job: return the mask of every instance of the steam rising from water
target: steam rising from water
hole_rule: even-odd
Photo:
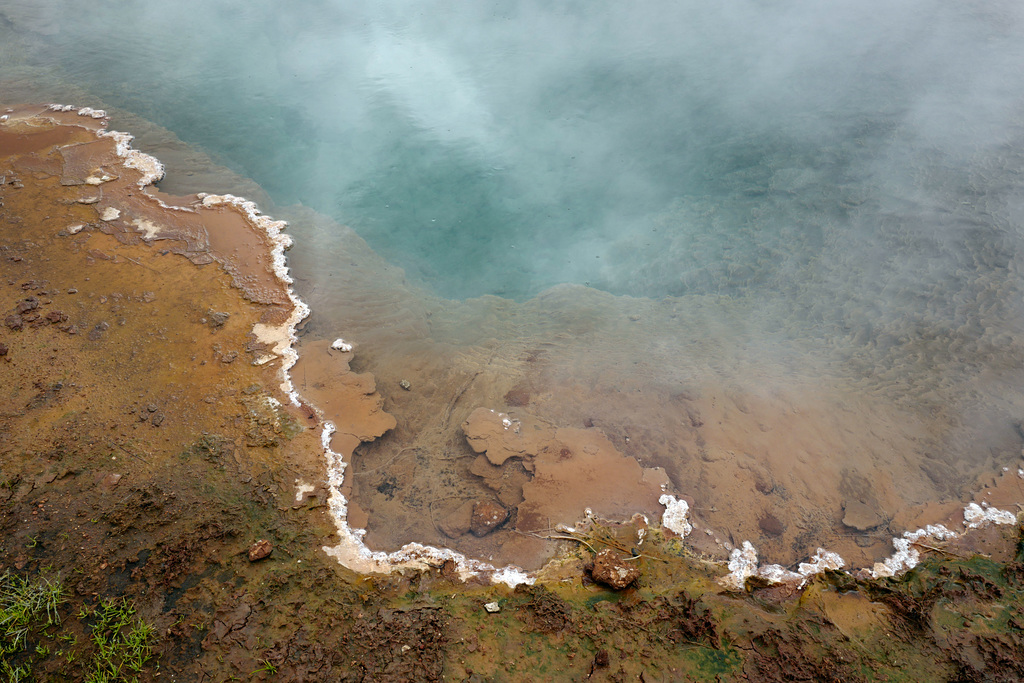
[[[1021,275],[1024,150],[1024,10],[1018,2],[741,0],[733,3],[509,0],[466,4],[393,0],[363,4],[321,0],[286,6],[265,0],[153,3],[0,0],[0,65],[17,86],[47,73],[85,88],[102,102],[154,120],[262,185],[279,206],[301,203],[352,227],[379,254],[429,291],[455,299],[493,294],[522,301],[564,281],[660,302],[639,301],[643,326],[621,325],[632,304],[560,289],[513,316],[491,299],[443,310],[374,289],[383,281],[352,274],[360,253],[351,234],[326,220],[293,221],[295,269],[317,313],[365,345],[361,356],[379,377],[415,358],[451,353],[429,381],[458,387],[492,338],[504,354],[533,352],[509,338],[552,349],[544,371],[514,368],[544,413],[582,420],[587,391],[635,384],[636,394],[665,397],[657,409],[704,386],[705,414],[716,404],[708,385],[729,386],[726,394],[785,404],[777,392],[791,382],[836,387],[836,413],[849,393],[916,412],[931,440],[904,433],[887,444],[919,444],[910,456],[896,447],[871,455],[879,463],[920,456],[908,469],[934,483],[933,495],[959,493],[973,482],[971,467],[1003,465],[1020,454],[1015,422],[1024,414]],[[680,490],[733,461],[684,465],[704,435],[650,436],[647,456],[667,469]],[[642,423],[652,434],[664,428],[640,399],[617,396],[603,428]],[[849,419],[907,421],[879,403]],[[496,379],[476,400],[498,402],[510,386]],[[866,502],[857,478],[843,475],[846,497]],[[807,446],[808,457],[852,457]],[[652,367],[633,376],[638,355]],[[768,448],[736,442],[748,454]],[[589,351],[564,340],[586,338]]]
[[[616,292],[655,296],[772,285],[791,280],[808,261],[854,249],[857,262],[872,263],[888,249],[881,221],[913,202],[916,229],[937,242],[963,239],[956,225],[936,225],[929,214],[961,206],[973,169],[999,158],[1001,147],[1017,139],[1024,79],[1024,46],[1019,39],[1024,12],[1017,3],[862,2],[838,3],[748,1],[719,6],[695,2],[653,2],[640,8],[611,2],[487,2],[458,7],[442,2],[304,3],[287,8],[265,1],[207,3],[188,0],[176,3],[54,2],[33,12],[50,13],[59,31],[39,42],[50,50],[40,56],[110,101],[166,126],[262,184],[280,205],[301,202],[354,227],[376,249],[443,295],[459,297],[495,293],[522,299],[560,281],[584,282]],[[15,16],[39,4],[7,0]],[[833,229],[838,244],[825,244],[824,232]]]

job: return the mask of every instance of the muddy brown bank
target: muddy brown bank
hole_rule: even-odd
[[[0,124],[0,490],[4,581],[59,582],[67,591],[56,621],[34,618],[19,642],[4,631],[3,673],[29,668],[35,680],[85,680],[96,655],[96,607],[122,598],[153,629],[152,656],[139,671],[122,671],[121,680],[423,681],[636,680],[1011,681],[1024,677],[1024,546],[1019,525],[989,526],[947,543],[920,546],[925,561],[901,578],[869,580],[829,571],[800,588],[747,581],[742,591],[727,592],[714,580],[728,571],[652,527],[640,553],[634,524],[593,523],[562,542],[561,559],[536,586],[513,588],[458,582],[451,562],[423,570],[364,576],[347,571],[320,549],[338,542],[326,506],[319,412],[307,404],[292,405],[281,382],[282,355],[266,331],[280,328],[295,312],[286,287],[275,275],[269,237],[240,206],[143,190],[148,169],[117,152],[118,138],[98,136],[102,119],[38,107],[17,107]],[[626,585],[620,591],[596,581],[616,576]],[[558,465],[558,450],[549,464],[537,459],[535,471]]]

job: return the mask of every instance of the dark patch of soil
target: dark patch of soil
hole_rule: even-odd
[[[448,620],[442,610],[435,608],[417,608],[413,609],[379,609],[373,614],[358,614],[350,635],[343,636],[344,654],[351,659],[346,663],[355,670],[337,679],[344,681],[442,681],[445,654],[444,649],[448,641]]]
[[[705,644],[715,648],[720,647],[720,639],[717,622],[713,613],[707,607],[683,592],[681,592],[672,598],[658,598],[654,604],[663,611],[669,639],[676,643],[697,644]]]
[[[528,600],[517,608],[525,616],[525,620],[532,629],[541,633],[555,633],[561,631],[573,623],[572,607],[544,586],[535,586],[519,585],[514,592],[517,597],[524,597]]]
[[[786,683],[796,681],[806,681],[818,683],[854,683],[867,680],[842,660],[850,657],[842,657],[841,653],[817,651],[805,639],[777,630],[771,630],[754,639],[754,650],[747,662],[745,673],[748,680],[760,683]]]

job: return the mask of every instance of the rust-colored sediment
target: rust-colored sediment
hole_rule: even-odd
[[[216,261],[231,275],[233,283],[253,302],[270,305],[262,313],[263,322],[283,322],[292,311],[287,286],[276,274],[272,257],[273,243],[265,232],[255,227],[250,216],[233,204],[204,202],[201,196],[176,197],[164,194],[147,184],[144,171],[126,166],[117,149],[118,139],[110,135],[100,136],[104,121],[44,107],[22,107],[9,111],[0,138],[0,150],[9,157],[12,180],[19,172],[54,176],[65,190],[61,201],[82,205],[82,209],[72,214],[65,229],[77,225],[111,235],[124,244],[150,243],[161,249],[184,255],[198,265]]]
[[[480,454],[470,470],[482,479],[502,503],[516,511],[514,527],[521,535],[509,541],[516,545],[517,561],[531,567],[539,565],[550,551],[540,538],[556,534],[559,528],[572,527],[590,514],[602,519],[623,520],[640,513],[658,520],[663,509],[658,500],[669,481],[661,468],[643,468],[635,459],[622,455],[599,429],[556,428],[524,414],[517,418],[479,407],[465,421],[462,428],[471,447]],[[511,491],[504,465],[511,459],[518,460],[531,475]]]
[[[139,185],[145,172],[126,166],[113,137],[99,136],[103,120],[39,107],[8,108],[0,125],[0,355],[0,449],[6,466],[15,467],[21,453],[52,453],[36,465],[42,471],[60,467],[60,444],[99,430],[101,437],[90,437],[96,480],[124,487],[160,469],[190,447],[200,433],[216,434],[237,445],[230,456],[238,466],[253,472],[284,467],[310,482],[324,478],[318,432],[302,428],[316,423],[316,417],[287,406],[289,398],[281,388],[281,361],[255,364],[267,355],[252,333],[257,324],[280,324],[295,312],[286,286],[272,269],[270,237],[240,208],[227,204],[204,208],[199,197],[171,198]],[[287,465],[267,460],[280,458],[279,451],[265,448],[293,439]],[[160,200],[187,209],[167,209]]]

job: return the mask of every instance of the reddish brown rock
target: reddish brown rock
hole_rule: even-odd
[[[116,473],[107,473],[109,474],[101,475],[98,479],[98,484],[104,489],[108,490],[114,488],[119,482],[123,475]]]
[[[509,511],[499,504],[492,501],[478,501],[473,507],[473,512],[470,527],[471,533],[478,537],[484,536],[498,528],[506,522],[509,516]]]
[[[250,562],[255,562],[266,558],[270,556],[273,550],[273,548],[269,541],[263,539],[259,540],[249,549],[248,556]]]
[[[610,549],[604,549],[596,555],[591,573],[593,580],[617,590],[622,590],[635,582],[640,577],[641,572],[634,562],[627,562],[621,555]]]
[[[39,307],[39,303],[37,299],[33,297],[30,297],[18,303],[16,307],[16,313],[21,314],[37,309]]]
[[[859,500],[845,502],[843,509],[844,513],[843,524],[853,529],[860,531],[867,531],[881,525],[885,520],[878,512],[877,510]]]
[[[462,425],[468,443],[475,452],[484,454],[493,465],[500,466],[511,457],[529,460],[541,450],[546,439],[550,438],[552,429],[535,429],[531,422],[524,431],[522,422],[505,414],[484,408],[476,408]]]

